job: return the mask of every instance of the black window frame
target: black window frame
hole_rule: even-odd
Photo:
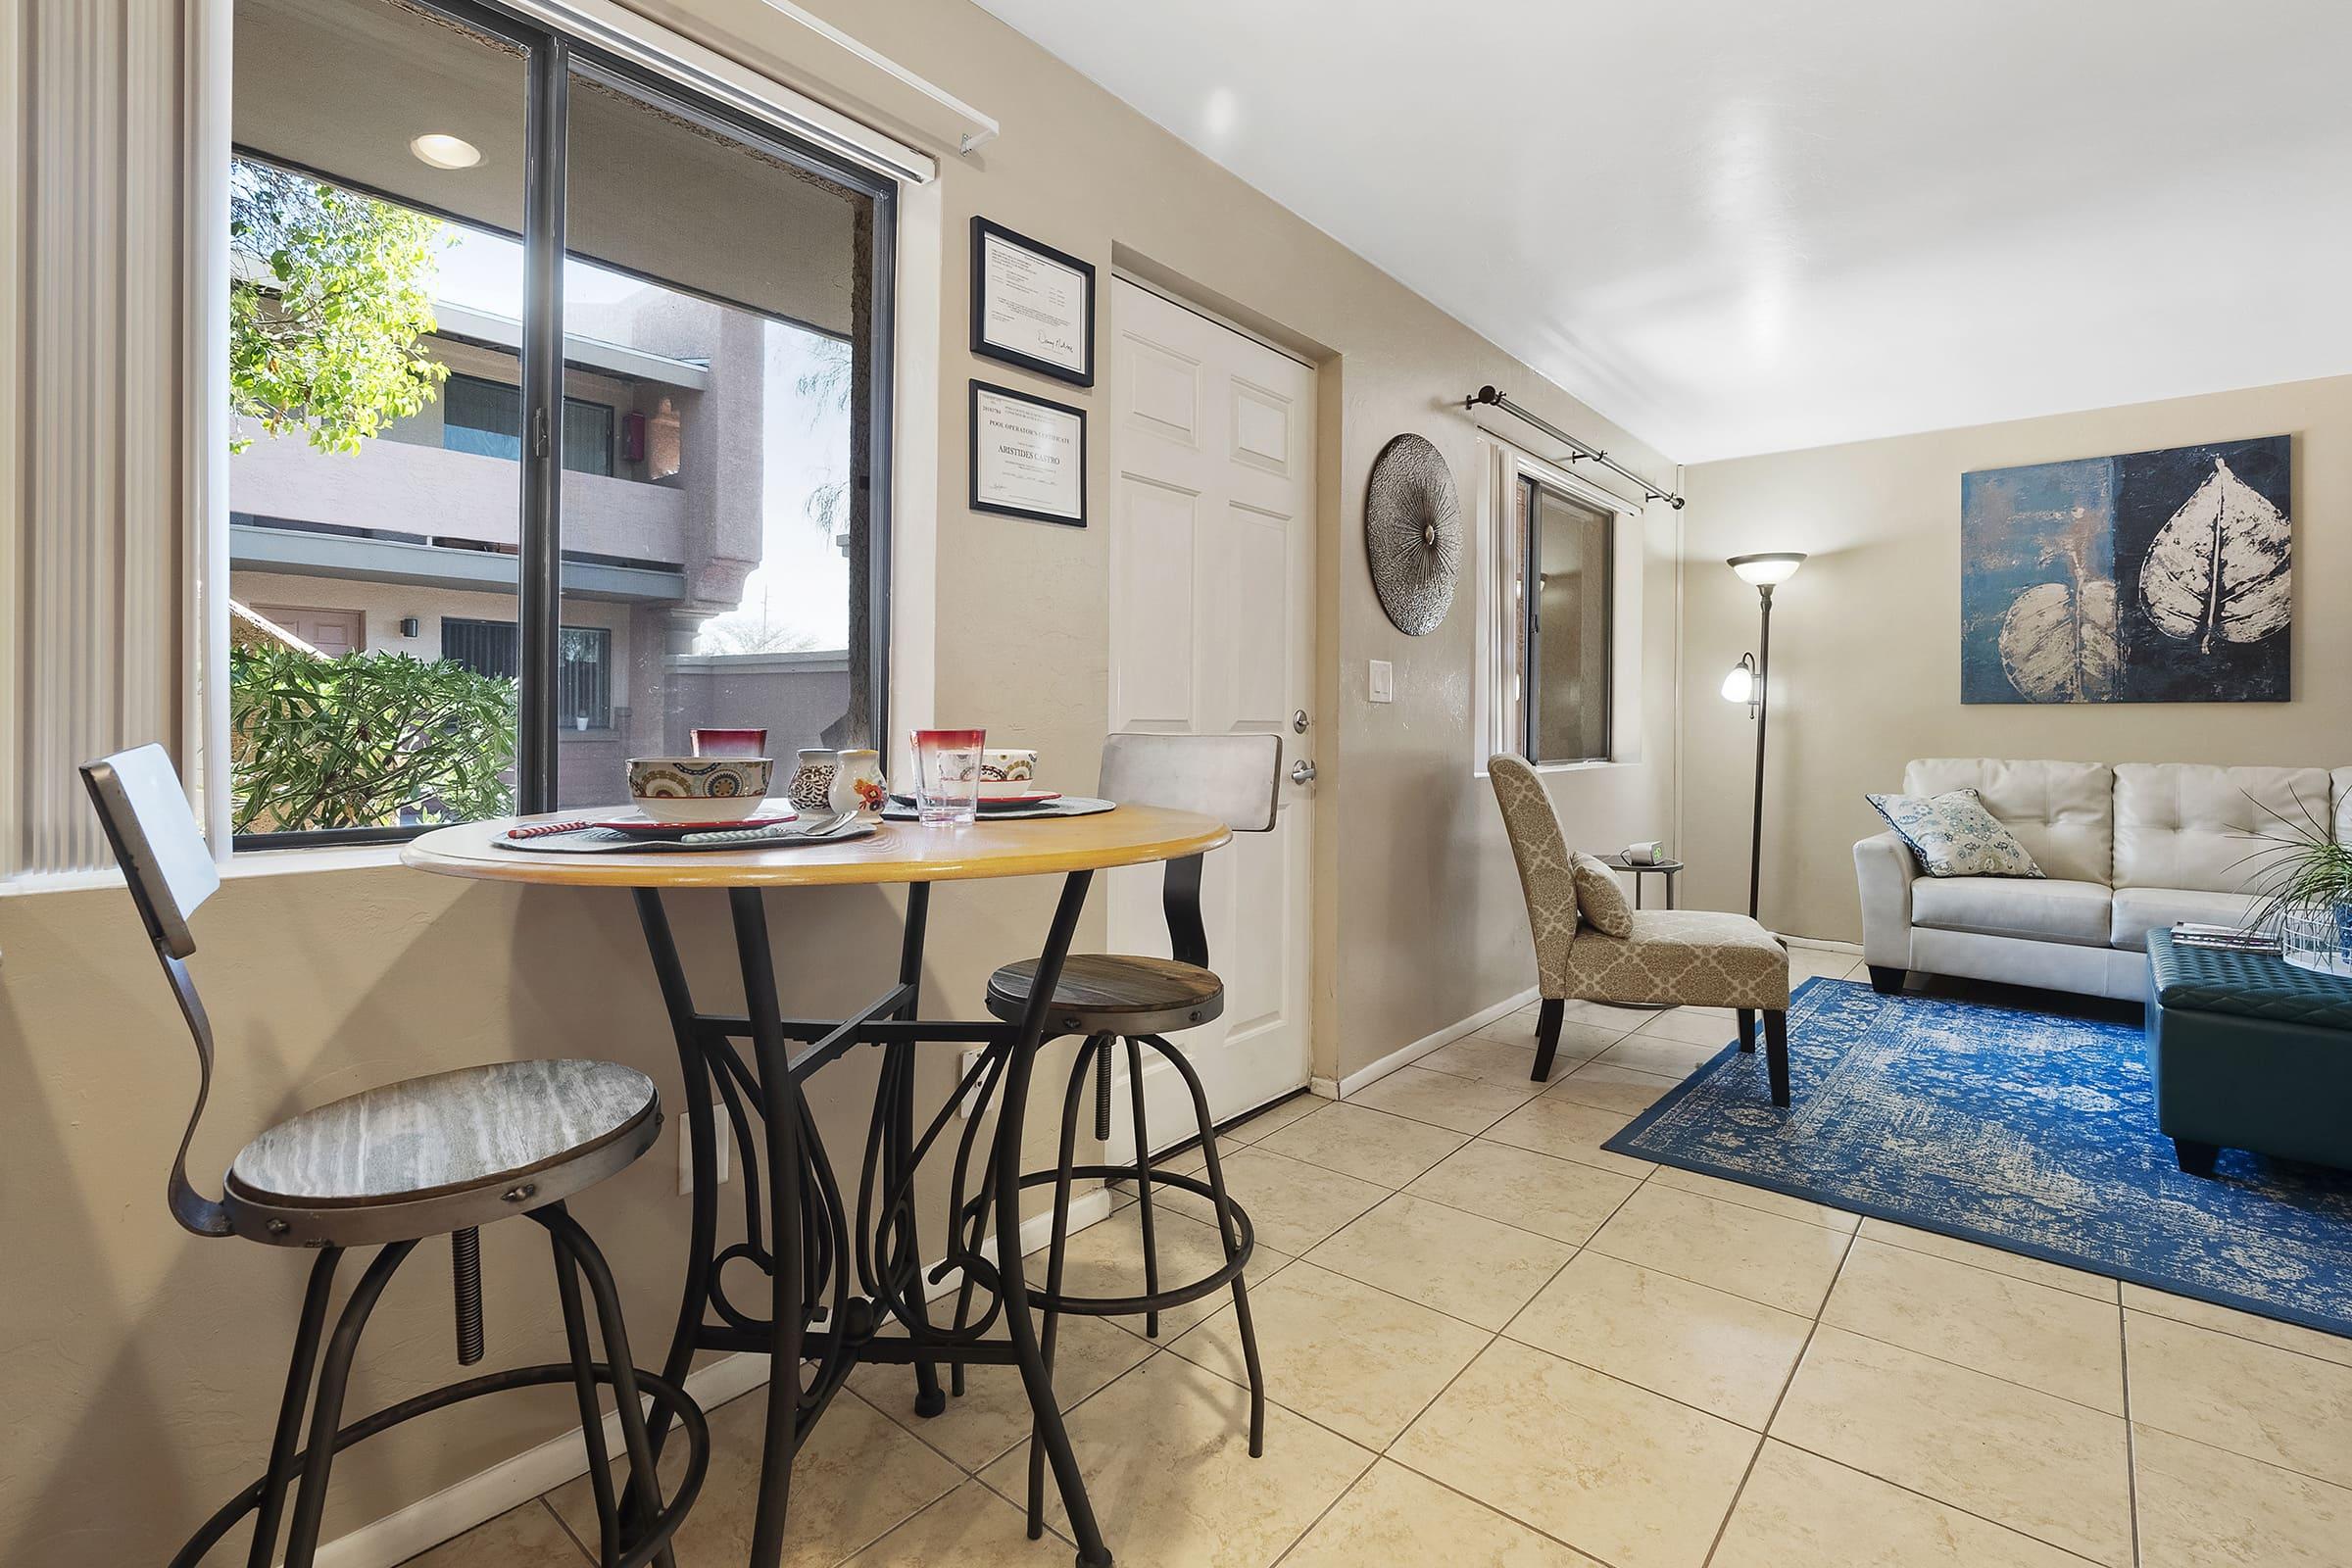
[[[1520,675],[1518,746],[1522,757],[1534,766],[1558,766],[1606,761],[1614,757],[1615,513],[1530,474],[1520,474],[1520,514],[1524,518],[1518,565],[1521,641],[1524,652]],[[1550,758],[1541,756],[1541,668],[1542,528],[1537,502],[1544,493],[1597,514],[1603,626],[1601,669],[1598,674],[1601,751],[1594,756]]]
[[[514,809],[525,815],[558,809],[562,563],[561,513],[563,418],[553,413],[563,399],[563,263],[566,253],[564,177],[568,160],[568,85],[573,74],[596,77],[651,108],[733,138],[863,197],[871,204],[863,292],[867,314],[866,396],[852,416],[851,484],[865,500],[863,646],[850,649],[853,671],[863,653],[868,745],[885,746],[889,730],[897,181],[670,78],[488,0],[403,0],[424,14],[436,14],[518,47],[526,57],[524,232],[506,236],[524,245],[524,305],[520,361],[525,448],[521,458],[516,589],[521,667]],[[431,828],[394,826],[235,835],[231,852],[406,842]],[[401,193],[370,189],[344,176],[297,166],[233,145],[229,154],[293,167],[323,181],[476,228],[484,226]]]

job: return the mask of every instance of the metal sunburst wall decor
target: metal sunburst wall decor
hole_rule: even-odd
[[[1450,607],[1461,563],[1463,547],[1457,496],[1450,472],[1440,451],[1425,437],[1409,433],[1394,437],[1376,458],[1367,486],[1364,526],[1367,554],[1377,594],[1393,624],[1409,636],[1427,635],[1442,624]]]

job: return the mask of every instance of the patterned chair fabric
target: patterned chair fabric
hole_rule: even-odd
[[[1635,910],[1631,935],[1615,938],[1588,925],[1580,930],[1571,851],[1535,769],[1520,758],[1499,754],[1489,760],[1489,771],[1521,877],[1537,955],[1541,993],[1547,1000],[1579,999],[1606,1003],[1661,1003],[1767,1010],[1787,1009],[1790,993],[1786,950],[1758,923],[1744,915],[1697,910]]]
[[[1522,882],[1538,964],[1542,995],[1546,998],[1567,998],[1570,950],[1578,934],[1578,910],[1572,859],[1556,815],[1533,766],[1515,756],[1497,755],[1490,759],[1489,772]]]
[[[1759,924],[1745,915],[1707,910],[1638,910],[1633,913],[1633,935],[1622,940],[1589,928],[1580,933],[1569,968],[1569,997],[1603,1003],[1640,1003],[1785,1011],[1790,993],[1787,951]]]

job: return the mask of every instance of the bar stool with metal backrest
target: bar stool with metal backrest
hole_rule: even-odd
[[[215,1050],[211,1027],[186,961],[196,950],[188,919],[220,884],[168,755],[152,744],[83,764],[80,771],[195,1044],[201,1072],[194,1107],[168,1179],[170,1212],[188,1231],[316,1251],[266,1474],[220,1508],[172,1558],[172,1568],[191,1568],[247,1513],[256,1516],[248,1568],[272,1565],[290,1494],[295,1498],[282,1560],[286,1568],[309,1568],[316,1554],[332,1461],[339,1450],[410,1419],[495,1392],[563,1383],[574,1387],[585,1433],[605,1568],[673,1562],[668,1544],[698,1493],[709,1457],[703,1413],[678,1386],[632,1366],[617,1290],[598,1249],[565,1208],[565,1200],[623,1169],[651,1147],[663,1120],[654,1083],[634,1069],[611,1061],[542,1060],[495,1063],[390,1084],[308,1111],[266,1131],[233,1159],[219,1201],[200,1195],[185,1173],[186,1154],[209,1095]],[[478,1227],[522,1213],[549,1232],[570,1359],[486,1375],[408,1398],[348,1426],[341,1422],[346,1387],[361,1333],[392,1275],[424,1237],[452,1237],[460,1362],[471,1366],[483,1358]],[[674,1497],[662,1502],[640,1397],[646,1396],[682,1425],[690,1454]],[[630,1464],[626,1520],[613,1492],[598,1385],[611,1385]],[[379,1248],[351,1293],[320,1356],[335,1272],[346,1249]],[[594,1359],[579,1285],[585,1275],[607,1359]]]
[[[1054,1183],[1054,1204],[1046,1288],[1029,1296],[1044,1317],[1040,1349],[1051,1372],[1058,1315],[1146,1316],[1147,1334],[1156,1337],[1157,1313],[1231,1286],[1250,1390],[1250,1454],[1263,1453],[1264,1385],[1244,1276],[1254,1244],[1251,1222],[1224,1186],[1210,1107],[1197,1070],[1162,1034],[1209,1022],[1224,1010],[1224,985],[1210,969],[1200,900],[1203,863],[1198,855],[1167,863],[1162,898],[1174,958],[1117,955],[1071,955],[1063,965],[1046,1023],[1050,1036],[1084,1036],[1069,1077],[1055,1168],[1023,1176],[1023,1187]],[[1282,750],[1280,736],[1118,733],[1106,737],[1099,794],[1115,802],[1193,811],[1218,818],[1235,832],[1268,833],[1275,825]],[[1062,1290],[1071,1181],[1079,1176],[1135,1182],[1142,1229],[1145,1293],[1127,1298],[1073,1297]],[[1158,1276],[1152,1200],[1155,1185],[1179,1188],[1208,1199],[1216,1213],[1226,1261],[1200,1278],[1163,1288]],[[1170,1064],[1190,1092],[1206,1180],[1154,1168],[1146,1117],[1142,1048],[1149,1046]],[[1090,1072],[1096,1087],[1096,1138],[1110,1138],[1112,1047],[1124,1044],[1135,1149],[1132,1164],[1074,1163],[1079,1107]],[[1034,959],[999,967],[988,984],[987,1004],[998,1017],[1016,1021],[1025,1014],[1037,967]],[[1043,1530],[1043,1449],[1032,1437],[1028,1494],[1029,1536]]]

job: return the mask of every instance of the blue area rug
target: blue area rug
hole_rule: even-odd
[[[1605,1146],[1608,1150],[2352,1337],[2352,1175],[2226,1150],[2215,1180],[2178,1171],[2171,1143],[2156,1130],[2152,1092],[2137,1027],[1923,997],[1881,997],[1865,985],[1817,978],[1798,988],[1788,1022],[1793,1105],[1784,1112],[1770,1104],[1762,1051],[1746,1056],[1730,1045]]]

